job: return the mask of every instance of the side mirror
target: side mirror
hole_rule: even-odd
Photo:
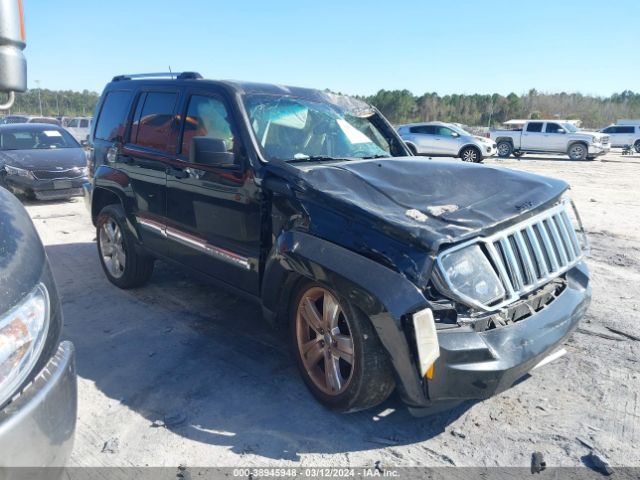
[[[563,129],[559,129],[558,128],[557,133],[565,134],[567,132]]]
[[[452,132],[451,135],[454,138],[456,138],[461,137],[459,136],[461,135],[456,132]]]
[[[212,166],[226,167],[235,165],[235,155],[229,152],[225,140],[201,136],[199,137],[193,137],[190,144],[189,159],[190,163]]]

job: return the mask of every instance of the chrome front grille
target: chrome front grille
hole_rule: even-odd
[[[570,268],[578,262],[582,256],[582,250],[574,227],[570,219],[565,205],[561,204],[539,216],[517,225],[513,228],[499,234],[486,243],[487,251],[509,297],[518,297],[541,286]]]
[[[54,171],[46,170],[33,170],[32,172],[34,176],[38,179],[43,180],[48,180],[69,179],[78,178],[83,176],[83,172],[81,168],[71,168],[73,169],[59,170]]]
[[[602,143],[604,144],[608,144],[610,140],[610,137],[609,136],[606,136],[602,137]]]
[[[574,225],[569,212],[574,206],[567,200],[526,220],[490,236],[477,239],[443,251],[440,256],[475,243],[480,245],[481,249],[490,261],[506,292],[505,297],[489,305],[484,305],[474,301],[470,305],[489,311],[501,308],[548,283],[564,273],[580,262],[585,253],[582,246],[586,244],[586,238],[580,243],[576,228],[584,235],[581,225]],[[449,284],[447,290],[456,293],[455,286]]]

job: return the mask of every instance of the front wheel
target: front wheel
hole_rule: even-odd
[[[502,141],[497,144],[497,148],[498,156],[501,158],[507,158],[511,155],[513,151],[513,147],[511,143],[506,141]]]
[[[586,159],[588,153],[586,145],[580,144],[574,144],[569,147],[568,155],[571,160],[577,161],[581,161]]]
[[[473,147],[466,147],[461,151],[460,156],[463,161],[467,162],[478,163],[482,161],[482,156],[480,152],[477,148]]]
[[[355,307],[325,286],[312,282],[305,282],[299,288],[291,306],[291,336],[297,364],[306,385],[317,400],[328,408],[342,412],[352,412],[372,407],[384,401],[391,393],[395,387],[390,361],[368,317]]]
[[[124,211],[120,205],[107,205],[100,213],[97,219],[97,242],[99,257],[102,267],[109,281],[119,287],[125,289],[141,286],[148,281],[153,271],[154,258],[136,252],[135,241],[127,229]]]

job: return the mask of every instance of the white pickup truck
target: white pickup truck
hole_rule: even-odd
[[[525,153],[560,153],[568,155],[571,160],[592,160],[596,157],[606,153],[611,149],[609,136],[601,133],[581,131],[572,124],[551,120],[532,120],[525,123],[521,130],[493,130],[489,132],[490,138],[496,142],[498,154],[502,159],[512,155],[519,157]]]

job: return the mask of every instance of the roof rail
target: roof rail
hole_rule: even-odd
[[[202,75],[197,72],[160,72],[156,73],[152,73],[130,74],[120,75],[113,77],[112,81],[115,82],[127,80],[137,79],[154,78],[166,78],[183,80],[184,79],[203,79]]]

